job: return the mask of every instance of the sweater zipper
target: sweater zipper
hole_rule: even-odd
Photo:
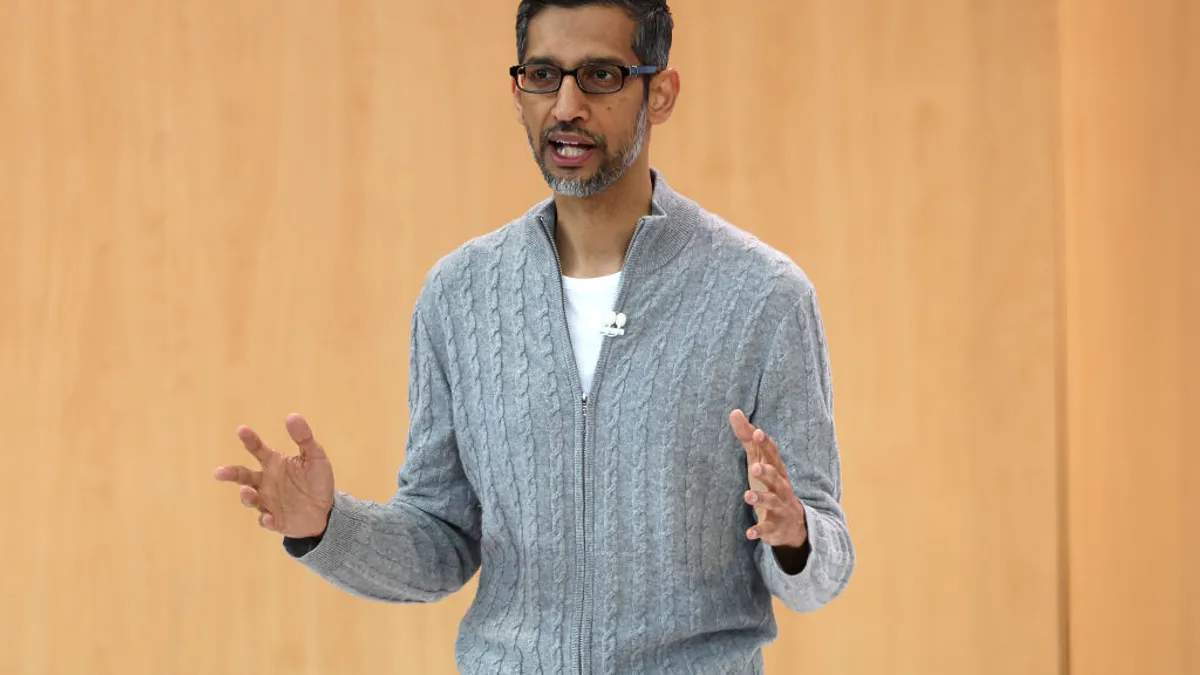
[[[578,641],[577,648],[579,675],[586,675],[590,669],[585,668],[585,620],[587,613],[586,603],[588,595],[586,590],[591,580],[589,565],[591,543],[588,538],[587,477],[586,461],[588,454],[587,447],[588,431],[588,394],[584,392],[581,400],[582,422],[580,464],[579,474],[582,488],[580,530],[582,534],[579,539],[580,545],[583,552],[582,559],[583,572],[580,577],[582,582],[578,586],[577,600],[578,604]],[[572,353],[572,364],[575,357]],[[578,372],[576,368],[576,376],[578,380]]]
[[[593,567],[591,563],[587,507],[591,492],[588,488],[586,463],[588,455],[588,414],[589,392],[584,392],[576,363],[574,346],[571,340],[566,309],[565,288],[561,287],[563,274],[560,256],[553,238],[543,230],[554,254],[560,288],[562,326],[570,353],[569,366],[572,372],[575,387],[580,396],[582,427],[580,434],[580,462],[578,474],[582,490],[580,516],[576,524],[577,541],[582,552],[582,573],[579,577],[577,597],[577,641],[575,647],[577,658],[576,667],[578,675],[590,675],[591,654],[588,648],[587,629],[591,598],[587,591],[593,575]],[[627,289],[630,263],[634,261],[635,247],[645,219],[640,218],[636,227],[622,268],[623,272],[614,304],[615,309],[621,308]],[[590,391],[595,391],[599,385],[601,373],[609,348],[610,338],[603,341]]]
[[[582,428],[576,438],[578,442],[577,453],[580,458],[580,488],[584,486],[583,479],[584,473],[582,457],[586,456],[587,398],[587,392],[582,392],[582,383],[576,363],[574,346],[570,336],[569,321],[566,310],[566,292],[562,282],[563,273],[560,256],[553,238],[549,233],[543,230],[555,259],[561,301],[560,314],[562,318],[561,333],[570,352],[568,363],[572,376],[572,381],[581,403]],[[575,670],[578,675],[584,675],[583,634],[584,575],[578,564],[576,568],[576,617],[572,622],[576,630],[575,643],[571,646],[575,652]],[[583,495],[577,494],[583,515],[576,519],[575,526],[578,558],[586,561],[586,545],[584,530],[584,522],[586,515]]]

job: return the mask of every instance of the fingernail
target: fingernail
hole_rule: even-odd
[[[758,497],[757,493],[752,492],[749,497],[749,499],[751,503],[755,503],[758,501]]]
[[[757,538],[758,536],[758,532],[756,529],[752,529],[750,533],[751,538]]]
[[[760,464],[757,463],[752,466],[751,472],[752,470],[752,475],[757,476],[761,474],[762,469]]]

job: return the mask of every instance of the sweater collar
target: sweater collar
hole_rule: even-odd
[[[694,232],[702,216],[698,205],[673,189],[658,170],[650,168],[653,187],[650,214],[640,219],[632,241],[624,272],[628,274],[654,271],[675,257],[683,248]],[[557,212],[554,200],[552,196],[534,205],[525,215],[527,228],[536,232],[541,245],[532,246],[533,251],[542,262],[557,266],[557,261],[554,237],[557,221]]]

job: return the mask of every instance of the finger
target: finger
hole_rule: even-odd
[[[750,443],[755,429],[746,416],[739,408],[730,414],[730,423],[735,435],[743,444]]]
[[[783,542],[786,538],[788,531],[788,526],[785,519],[777,515],[773,515],[760,521],[747,530],[747,534],[749,538],[762,540],[763,542],[771,545],[775,545]]]
[[[759,461],[768,461],[773,459],[773,456],[777,456],[777,447],[770,435],[761,429],[756,429],[753,435],[753,441],[758,452]],[[776,462],[771,461],[772,465]]]
[[[760,540],[765,544],[769,546],[774,546],[782,544],[786,539],[782,536],[784,531],[779,528],[773,521],[768,520],[758,524],[748,530],[747,537],[754,540]]]
[[[295,412],[286,417],[286,427],[293,441],[297,443],[301,455],[307,458],[317,459],[326,457],[322,446],[315,441],[311,428],[303,417]]]
[[[752,442],[755,448],[755,459],[759,462],[768,462],[767,449],[767,444],[768,436],[764,430],[755,428],[752,438]]]
[[[240,489],[239,494],[242,504],[249,508],[256,508],[263,511],[261,503],[262,501],[261,496],[257,490],[251,487],[244,486]]]
[[[746,503],[754,506],[756,510],[767,511],[776,511],[783,509],[784,503],[780,497],[774,493],[768,492],[747,491],[744,496]]]
[[[253,471],[243,466],[223,466],[217,468],[214,472],[214,477],[220,481],[237,483],[241,485],[245,485],[257,487],[260,483],[262,474],[258,471]]]
[[[733,411],[730,416],[730,423],[735,435],[742,443],[747,455],[747,465],[760,461],[760,454],[754,440],[755,435],[757,431],[742,411],[739,409]]]
[[[779,444],[765,431],[758,429],[755,433],[755,443],[758,448],[758,461],[767,462],[767,464],[774,466],[783,476],[787,477],[787,468],[784,464],[784,459],[779,453]]]
[[[748,529],[746,534],[749,539],[755,540],[769,538],[772,534],[774,526],[770,520],[763,520]]]
[[[238,428],[237,433],[239,438],[241,439],[246,450],[250,452],[260,463],[265,464],[271,456],[273,451],[263,443],[258,434],[248,427],[243,425]]]
[[[769,492],[777,494],[781,494],[790,487],[774,466],[766,462],[758,462],[750,466],[750,472],[752,479],[756,479],[762,483]]]
[[[270,531],[278,531],[274,515],[267,512],[259,513],[258,522],[261,527]]]

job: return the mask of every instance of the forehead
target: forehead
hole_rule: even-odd
[[[636,24],[623,10],[617,7],[591,5],[578,8],[551,7],[544,10],[529,22],[525,60],[550,60],[569,67],[581,62],[596,58],[610,58],[633,64],[637,60],[632,48]]]

